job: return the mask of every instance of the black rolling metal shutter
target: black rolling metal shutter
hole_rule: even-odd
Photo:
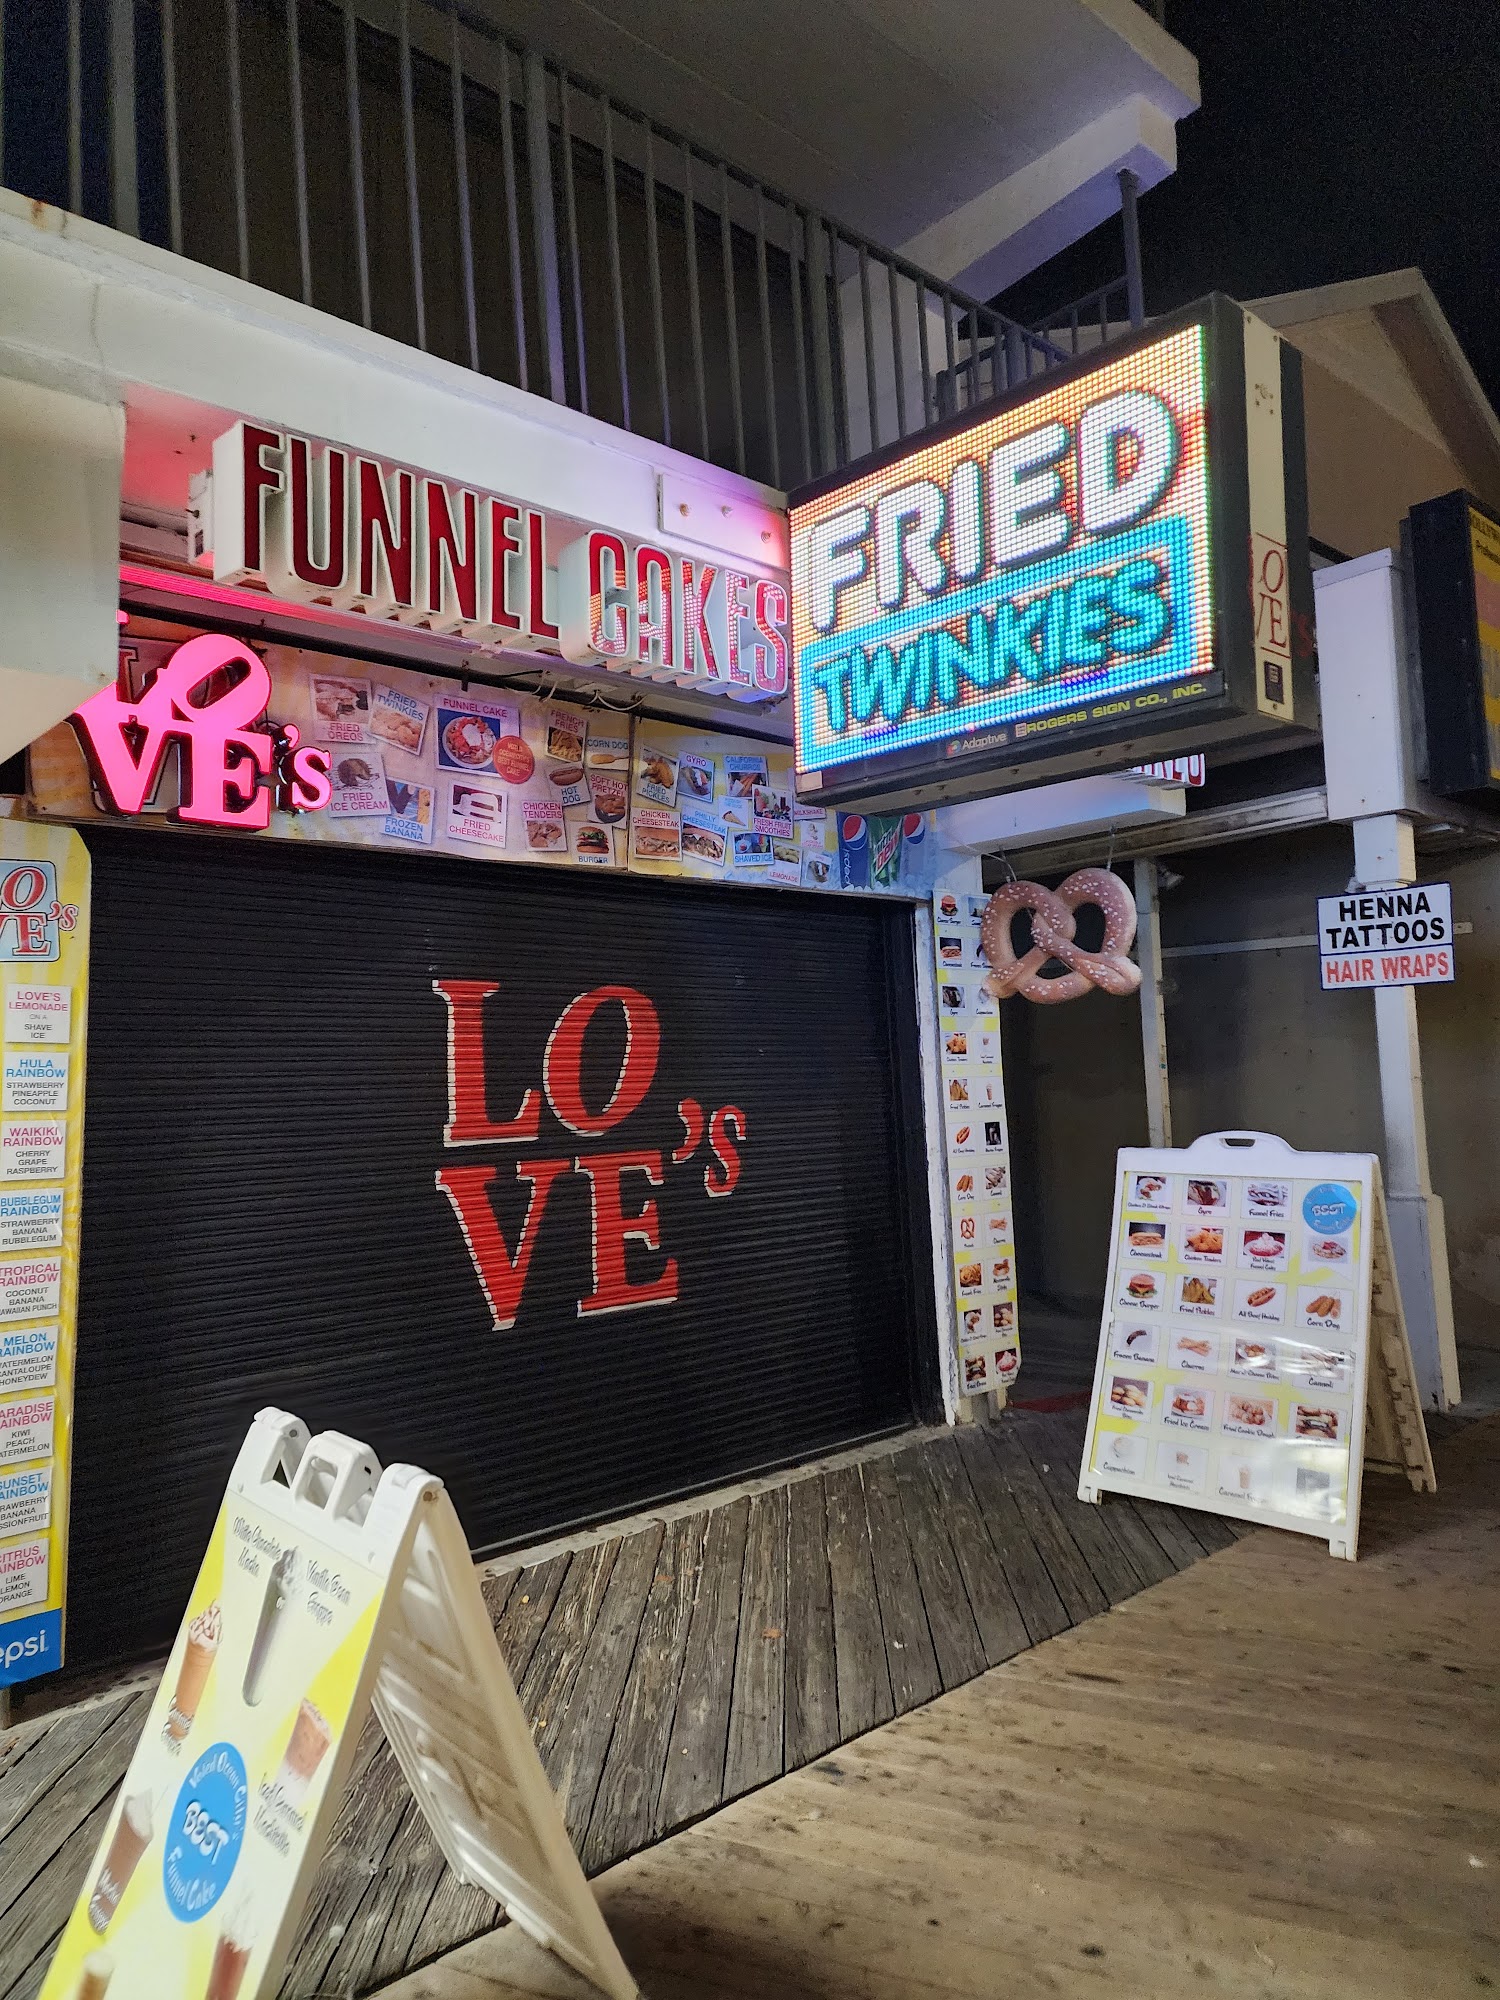
[[[899,1426],[933,1398],[931,1328],[908,910],[858,902],[125,831],[90,831],[94,904],[70,1632],[74,1665],[141,1656],[171,1634],[235,1448],[254,1409],[273,1402],[443,1475],[477,1548],[501,1547]],[[457,1159],[499,1167],[495,1206],[512,1247],[525,1205],[517,1157],[677,1144],[681,1097],[745,1110],[742,1179],[729,1199],[705,1198],[705,1147],[658,1192],[664,1252],[678,1258],[679,1301],[582,1320],[576,1306],[592,1284],[588,1180],[572,1172],[550,1194],[516,1325],[496,1333],[459,1227],[433,1173]],[[492,1114],[508,1115],[539,1077],[548,1032],[570,999],[599,985],[631,985],[655,1001],[663,1030],[657,1079],[642,1106],[605,1139],[575,1139],[545,1107],[538,1145],[445,1148],[447,1017],[433,978],[495,981],[484,1019]],[[587,1101],[605,1099],[623,1046],[617,1009],[604,1011],[584,1042]],[[632,1275],[653,1275],[662,1260],[643,1246],[629,1252]]]

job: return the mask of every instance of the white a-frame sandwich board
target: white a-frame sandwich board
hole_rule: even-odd
[[[1107,1491],[1141,1495],[1325,1538],[1333,1555],[1357,1555],[1362,1473],[1366,1467],[1405,1474],[1417,1491],[1436,1487],[1394,1265],[1378,1159],[1374,1155],[1297,1152],[1277,1137],[1248,1131],[1205,1135],[1187,1149],[1121,1149],[1118,1157],[1109,1272],[1079,1494],[1095,1502]]]
[[[365,1445],[333,1431],[313,1437],[296,1417],[270,1408],[259,1413],[240,1451],[177,1641],[88,1875],[42,1988],[42,2000],[269,2000],[275,1995],[371,1701],[450,1868],[497,1899],[516,1923],[615,2000],[638,1995],[578,1863],[492,1629],[458,1518],[440,1480],[411,1466],[380,1467]]]

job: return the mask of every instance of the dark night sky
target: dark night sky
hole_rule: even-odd
[[[1245,300],[1416,264],[1423,270],[1494,404],[1500,407],[1500,8],[1468,0],[1251,0],[1168,0],[1168,28],[1199,60],[1203,108],[1178,126],[1179,170],[1142,200],[1141,219],[1147,311],[1162,311],[1217,288]],[[1118,224],[1105,225],[997,302],[1028,322],[1118,273],[1122,265]]]

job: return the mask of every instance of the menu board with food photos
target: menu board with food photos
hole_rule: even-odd
[[[1431,1465],[1392,1260],[1378,1162],[1373,1156],[1300,1153],[1270,1135],[1220,1132],[1181,1150],[1125,1149],[1118,1154],[1112,1249],[1079,1497],[1096,1501],[1105,1490],[1143,1495],[1326,1538],[1333,1553],[1354,1559],[1357,1549],[1362,1468],[1368,1463],[1407,1473],[1418,1486],[1431,1483]]]
[[[612,869],[783,888],[880,893],[925,900],[933,880],[936,844],[926,812],[882,819],[805,806],[795,800],[791,747],[750,737],[654,722],[620,710],[277,644],[254,647],[272,674],[269,718],[329,753],[332,796],[325,810],[271,813],[270,836],[319,842],[432,851],[475,860]],[[100,813],[83,752],[64,723],[36,740],[29,752],[30,802],[40,814],[86,820]],[[176,623],[133,616],[120,638],[122,675],[136,695],[193,632]],[[179,803],[177,760],[169,754],[143,816],[164,819]]]
[[[952,1250],[959,1393],[969,1396],[1008,1389],[1019,1373],[1020,1359],[1010,1157],[1000,1046],[999,1002],[984,986],[989,967],[980,946],[980,921],[988,898],[939,886],[934,898],[934,934],[947,1188]]]

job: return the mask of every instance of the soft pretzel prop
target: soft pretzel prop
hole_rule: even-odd
[[[981,945],[992,969],[984,983],[985,990],[1000,998],[1016,992],[1038,1004],[1060,1003],[1084,996],[1094,985],[1120,997],[1138,989],[1142,971],[1126,954],[1137,929],[1135,903],[1122,879],[1107,869],[1087,868],[1070,875],[1055,892],[1034,882],[1014,881],[993,894],[981,920]],[[1106,921],[1103,942],[1099,952],[1089,952],[1073,943],[1076,932],[1075,910],[1090,903],[1099,907]],[[1018,957],[1011,942],[1014,915],[1023,908],[1031,912],[1034,946]],[[1067,974],[1042,978],[1041,968],[1053,957],[1069,967]]]

